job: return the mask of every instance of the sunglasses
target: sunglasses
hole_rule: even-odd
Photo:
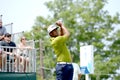
[[[10,36],[5,36],[8,37],[12,37]]]
[[[26,40],[26,38],[25,38],[21,40]]]
[[[26,38],[22,38],[22,40],[28,40]]]

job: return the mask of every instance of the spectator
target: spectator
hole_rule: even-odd
[[[6,33],[7,33],[6,28],[2,26],[2,20],[0,20],[0,41],[2,41],[3,40]]]
[[[22,65],[21,69],[22,68],[23,68],[22,72],[23,70],[25,72],[27,67],[29,64],[29,53],[28,55],[29,51],[33,48],[32,47],[27,45],[26,40],[27,39],[23,36],[22,38],[21,36],[20,43],[18,46],[19,50],[18,48],[18,53],[19,53],[22,60],[21,62],[20,60],[20,65]]]
[[[7,56],[7,61],[10,57],[10,55],[14,55],[13,50],[12,46],[13,47],[16,47],[16,44],[15,43],[11,41],[11,34],[7,33],[6,33],[4,37],[4,40],[0,42],[0,46],[3,46],[3,50],[0,55],[0,68],[2,68],[2,60],[3,60],[4,64],[3,65],[4,66],[6,62],[6,60],[5,62]],[[2,48],[1,47],[1,49],[2,49]],[[2,58],[3,58],[3,59],[2,59]]]
[[[81,73],[79,65],[76,63],[72,63],[74,71],[73,76],[73,80],[80,80],[81,76]]]

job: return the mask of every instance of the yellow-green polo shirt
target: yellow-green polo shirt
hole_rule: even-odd
[[[51,38],[51,44],[53,48],[55,53],[57,56],[57,62],[71,62],[72,60],[71,61],[71,56],[69,51],[66,45],[67,37],[68,36],[57,36],[59,37]]]

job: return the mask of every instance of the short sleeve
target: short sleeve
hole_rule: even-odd
[[[3,26],[4,30],[3,33],[4,31],[3,35],[5,35],[7,32],[6,28],[4,27]]]
[[[56,37],[54,42],[57,43],[65,43],[67,41],[67,37],[65,36],[58,36],[57,39]]]

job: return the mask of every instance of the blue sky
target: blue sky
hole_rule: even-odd
[[[12,22],[13,22],[13,33],[24,31],[29,31],[34,24],[34,22],[37,16],[41,16],[40,15],[45,17],[46,16],[48,15],[48,11],[46,7],[43,3],[47,1],[51,1],[49,0],[0,0],[0,16],[1,14],[3,15],[2,20],[3,18],[3,26],[4,24],[8,24]],[[108,4],[106,4],[105,9],[106,9],[111,13],[109,14],[113,15],[117,12],[119,12],[120,14],[120,8],[118,7],[120,2],[120,0],[108,0]]]

